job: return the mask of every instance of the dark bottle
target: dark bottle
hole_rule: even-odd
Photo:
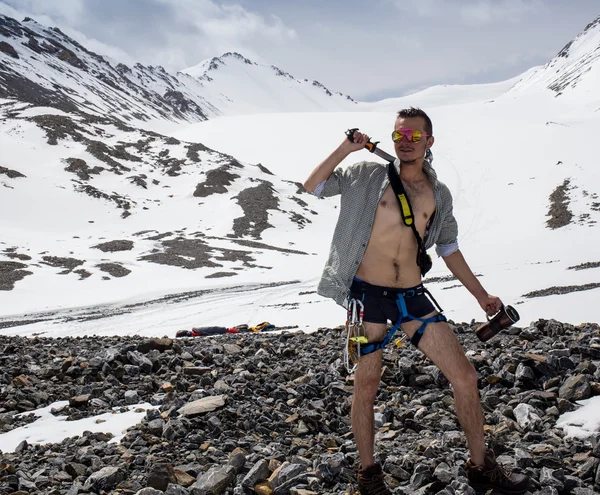
[[[476,330],[477,335],[480,340],[484,342],[487,341],[503,329],[507,328],[517,322],[520,318],[518,312],[511,306],[505,306],[503,305],[499,312],[494,317],[490,319]]]

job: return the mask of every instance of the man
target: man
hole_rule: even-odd
[[[422,271],[418,263],[419,246],[413,229],[404,224],[396,195],[389,182],[387,165],[371,162],[359,162],[345,169],[335,168],[351,153],[363,149],[370,137],[355,131],[352,142],[347,139],[312,172],[304,184],[305,189],[319,197],[341,194],[341,206],[328,260],[317,292],[345,307],[350,299],[360,299],[364,305],[364,326],[369,343],[382,343],[387,333],[387,319],[394,324],[400,319],[402,330],[421,351],[438,366],[452,385],[457,415],[466,436],[471,456],[466,467],[471,485],[477,489],[495,488],[508,493],[525,493],[530,481],[525,475],[509,474],[497,464],[493,452],[486,449],[483,426],[484,422],[477,385],[477,376],[452,330],[430,302],[421,284]],[[487,293],[469,267],[459,249],[457,240],[458,228],[453,213],[451,192],[438,179],[431,165],[434,140],[431,120],[423,110],[411,107],[398,112],[392,137],[397,158],[394,163],[412,207],[415,225],[425,249],[437,244],[436,253],[442,257],[449,269],[477,300],[482,309],[490,316],[500,310],[502,303],[500,299]],[[380,379],[382,360],[381,344],[371,346],[371,352],[361,357],[354,377],[354,394],[351,416],[353,431],[361,462],[358,478],[359,493],[384,495],[391,493],[385,486],[381,466],[375,463],[374,448],[374,403]]]

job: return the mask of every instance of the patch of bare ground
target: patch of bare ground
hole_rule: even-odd
[[[533,291],[523,295],[522,297],[530,298],[550,296],[551,295],[561,295],[575,292],[591,290],[595,289],[600,287],[600,283],[588,283],[588,284],[568,286],[555,286],[540,290]]]
[[[66,161],[68,165],[65,169],[65,171],[70,172],[76,174],[79,179],[84,180],[89,180],[91,177],[91,175],[99,175],[105,168],[98,166],[92,168],[88,166],[86,162],[82,159],[78,158],[67,158]]]
[[[92,274],[86,270],[84,269],[80,269],[78,270],[74,270],[73,274],[74,273],[80,275],[80,279],[78,280],[83,280],[89,278]]]
[[[29,275],[33,275],[33,272],[26,270],[27,266],[26,264],[12,261],[0,261],[0,291],[9,291],[13,289],[15,283]]]
[[[439,283],[452,281],[456,280],[456,277],[452,275],[447,275],[449,276],[434,277],[430,277],[423,280],[423,283]]]
[[[308,253],[301,251],[274,246],[267,244],[261,242],[243,239],[230,238],[226,238],[227,241],[233,242],[240,245],[257,249],[271,250],[278,251],[284,253],[295,254],[308,255]],[[207,236],[207,239],[225,239],[220,237]]]
[[[33,258],[32,257],[28,255],[19,253],[16,252],[16,248],[13,248],[5,250],[5,256],[12,259],[17,259],[21,261],[29,261]]]
[[[245,189],[232,199],[237,199],[239,204],[243,210],[245,216],[234,219],[233,225],[233,229],[235,237],[251,236],[257,239],[260,238],[263,231],[273,226],[268,221],[268,210],[279,210],[279,201],[275,195],[272,183],[265,181],[260,181],[259,185]]]
[[[203,183],[199,183],[196,187],[196,189],[193,194],[194,197],[206,197],[212,194],[223,194],[228,192],[227,186],[231,185],[235,179],[239,178],[240,176],[229,171],[230,166],[224,165],[215,169],[208,171],[206,175],[206,179]]]
[[[600,267],[600,262],[587,262],[577,265],[568,267],[567,269],[572,270],[576,270],[576,271],[593,268]]]
[[[95,266],[102,271],[107,273],[116,278],[120,278],[128,275],[132,272],[119,263],[102,263]]]
[[[131,215],[130,210],[132,203],[127,199],[115,193],[110,195],[101,191],[95,187],[91,185],[87,184],[80,184],[75,186],[75,191],[82,192],[94,198],[98,199],[102,199],[113,202],[120,208],[124,210],[120,217],[125,218]]]
[[[61,274],[68,274],[72,272],[75,268],[83,264],[86,261],[79,260],[74,258],[66,257],[46,256],[42,256],[42,263],[54,267],[64,268],[64,271],[58,273]]]
[[[296,194],[311,194],[307,192],[302,183],[294,181],[283,180],[283,182],[291,184],[297,187]]]
[[[204,278],[210,279],[215,278],[222,278],[236,276],[237,274],[238,273],[230,272],[217,272],[210,275],[208,275]]]
[[[192,143],[187,146],[187,158],[196,163],[201,162],[198,152],[203,151],[207,152],[212,150],[200,143]]]
[[[264,173],[268,175],[270,175],[274,176],[274,175],[269,169],[262,165],[262,164],[259,163],[255,165]]]
[[[570,179],[565,179],[565,181],[554,190],[549,197],[550,205],[549,210],[547,214],[550,218],[546,222],[547,227],[554,229],[563,227],[571,223],[573,216],[572,212],[569,209],[569,201],[568,191],[571,189],[570,184]]]
[[[111,252],[128,251],[134,248],[134,244],[131,240],[114,240],[108,242],[102,243],[92,246],[92,248],[98,249],[104,252]]]
[[[18,171],[6,168],[7,167],[0,166],[0,175],[6,175],[7,177],[11,179],[18,178],[25,178],[26,176]]]
[[[206,267],[222,267],[222,265],[212,260],[226,261],[237,261],[241,262],[246,266],[252,266],[251,263],[254,259],[248,251],[229,250],[221,248],[212,247],[205,242],[199,239],[185,239],[180,238],[161,242],[164,252],[156,252],[140,257],[139,260],[149,261],[155,263],[191,269]]]

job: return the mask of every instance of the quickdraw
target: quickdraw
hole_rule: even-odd
[[[346,368],[349,374],[353,373],[357,367],[361,354],[361,346],[369,343],[363,323],[364,309],[364,303],[359,299],[348,299],[348,307],[346,325],[346,344],[344,354],[344,360]]]

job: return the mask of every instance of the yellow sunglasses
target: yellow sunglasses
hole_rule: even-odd
[[[402,129],[392,131],[392,138],[393,142],[397,142],[401,141],[404,136],[411,142],[418,142],[424,137],[428,137],[431,135],[416,129],[404,128],[400,128]]]

